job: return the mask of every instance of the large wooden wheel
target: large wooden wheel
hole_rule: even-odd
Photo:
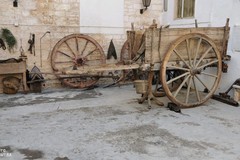
[[[160,69],[161,75],[161,79],[162,85],[166,94],[171,101],[183,108],[187,108],[197,106],[205,102],[213,95],[217,88],[221,77],[222,61],[220,53],[212,40],[206,36],[202,34],[192,33],[181,37],[171,44],[169,49],[166,53],[163,59],[163,62]],[[169,79],[166,77],[168,70],[175,70],[173,69],[182,71],[181,74],[173,78]],[[174,92],[168,85],[172,83],[180,80],[178,79],[182,79],[181,83]]]
[[[121,50],[120,59],[120,63],[124,64],[128,64],[135,63],[137,61],[144,61],[144,56],[142,55],[138,55],[134,53],[137,51],[134,51],[131,52],[129,44],[129,40],[126,40],[123,45]],[[127,70],[123,70],[124,80],[128,80],[132,81],[136,79],[141,79],[145,78],[146,80],[146,72],[143,72],[139,70],[125,69]],[[135,49],[136,50],[136,47],[138,51],[141,45],[138,40],[134,47]],[[142,40],[142,35],[140,37]]]
[[[97,42],[97,41],[90,37],[86,35],[80,34],[72,34],[63,38],[59,41],[57,43],[54,47],[51,54],[51,65],[53,70],[56,75],[65,85],[76,88],[85,88],[91,86],[97,82],[99,78],[97,75],[101,75],[103,73],[92,73],[88,76],[89,75],[80,75],[76,76],[66,75],[60,75],[59,73],[65,72],[69,70],[76,70],[81,68],[82,69],[86,66],[99,66],[106,63],[106,59],[102,48]]]
[[[123,45],[121,51],[120,58],[120,62],[124,62],[123,63],[126,61],[128,61],[132,60],[132,56],[131,58],[129,51],[130,53],[129,48],[129,44],[128,40],[126,40]]]

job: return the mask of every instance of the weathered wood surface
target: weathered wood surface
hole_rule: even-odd
[[[88,74],[92,74],[100,72],[116,70],[121,70],[134,69],[138,69],[140,67],[139,64],[122,65],[116,64],[102,64],[104,65],[96,66],[90,66],[80,67],[76,70],[70,70],[62,71],[63,74],[74,75]]]
[[[205,27],[203,28],[172,28],[152,29],[147,29],[145,33],[146,37],[146,41],[145,62],[148,63],[159,63],[170,46],[177,39],[182,36],[192,33],[198,33],[203,34],[209,37],[216,45],[221,54],[224,50],[223,46],[225,38],[224,35],[226,34],[225,31],[225,27]],[[194,47],[194,43],[193,46],[191,47]]]
[[[15,63],[0,63],[0,73],[1,75],[6,74],[13,74],[26,72],[26,66],[25,62],[21,61],[23,62]]]
[[[138,31],[128,31],[127,33],[129,45],[129,60],[132,60],[138,53],[139,48],[140,50],[141,45],[145,38],[144,35],[144,31],[142,30]]]
[[[21,79],[21,87],[23,88],[19,88],[25,91],[29,90],[28,89],[27,87],[26,76],[26,61],[24,60],[18,63],[17,62],[15,63],[0,63],[0,93],[3,93],[3,86],[2,82],[3,78],[10,76],[14,76]]]

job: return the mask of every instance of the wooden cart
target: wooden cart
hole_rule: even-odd
[[[139,102],[143,102],[147,97],[150,107],[151,105],[150,100],[155,98],[155,94],[152,93],[152,78],[154,72],[159,71],[160,75],[160,85],[158,85],[158,91],[162,89],[170,100],[181,107],[185,108],[197,106],[207,101],[214,93],[218,87],[221,77],[224,60],[230,59],[226,54],[229,35],[229,22],[228,19],[226,25],[222,27],[184,28],[150,28],[143,31],[127,31],[128,38],[122,50],[121,63],[115,64],[106,64],[105,56],[102,48],[95,40],[88,36],[80,34],[73,34],[65,37],[56,44],[51,54],[51,63],[53,70],[61,81],[68,86],[82,88],[91,86],[96,83],[99,78],[110,75],[104,75],[105,71],[113,71],[111,75],[116,78],[117,81],[123,78],[113,74],[119,72],[125,73],[126,70],[144,70],[148,72],[148,89]],[[161,105],[164,103],[156,101]]]

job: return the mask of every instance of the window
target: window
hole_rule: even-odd
[[[195,7],[195,0],[177,0],[177,13],[176,17],[179,18],[183,18],[194,17]]]

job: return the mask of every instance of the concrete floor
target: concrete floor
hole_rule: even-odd
[[[167,109],[153,104],[152,109],[148,111],[146,103],[138,104],[137,100],[140,96],[135,93],[135,89],[131,85],[107,88],[98,88],[86,91],[66,89],[58,90],[45,90],[40,94],[33,94],[35,93],[10,95],[0,94],[0,159],[12,160],[29,159],[52,160],[163,160],[240,160],[240,108],[227,105],[211,99],[205,104],[200,107],[182,110],[182,114],[176,113]],[[167,98],[159,98],[166,104]]]

